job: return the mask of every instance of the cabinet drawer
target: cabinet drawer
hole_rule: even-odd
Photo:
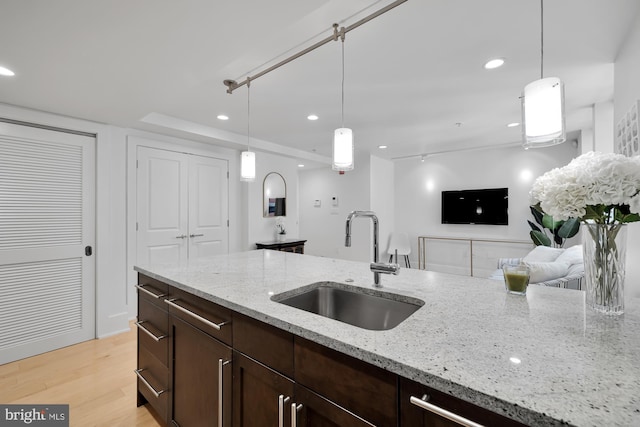
[[[167,367],[161,364],[162,363],[141,345],[138,349],[138,354],[137,387],[138,391],[156,411],[163,420],[167,420],[169,398],[168,385],[169,375]]]
[[[456,427],[458,424],[432,412],[417,406],[411,402],[411,396],[420,399],[425,398],[427,402],[454,414],[483,425],[490,426],[519,427],[524,427],[525,425],[506,417],[426,386],[404,378],[400,378],[400,427],[410,427],[429,426]]]
[[[382,426],[392,426],[397,424],[397,376],[387,371],[304,339],[296,337],[294,349],[295,381],[358,416],[375,425]]]
[[[251,318],[235,313],[233,319],[234,348],[269,367],[291,378],[294,376],[293,345],[293,335],[287,332]]]
[[[167,366],[168,356],[168,330],[168,312],[145,299],[140,299],[138,305],[138,320],[137,324],[138,330],[138,341],[139,345],[144,347],[157,358],[165,366]]]
[[[164,300],[167,296],[169,292],[169,286],[162,282],[147,276],[141,273],[138,273],[138,283],[137,287],[138,291],[138,300],[144,300],[159,306],[162,310],[167,310]]]
[[[171,315],[181,319],[223,342],[229,345],[232,345],[232,312],[225,308],[214,303],[188,293],[174,287],[170,287],[169,291],[170,295],[166,301]]]

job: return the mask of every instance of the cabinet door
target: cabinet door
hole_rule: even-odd
[[[171,332],[172,380],[173,402],[171,410],[171,420],[181,427],[210,425],[218,426],[220,416],[224,426],[231,426],[231,404],[232,371],[229,365],[232,355],[231,348],[225,345],[196,328],[177,318],[170,316]]]
[[[256,361],[255,361],[234,350],[233,368],[234,372],[233,393],[234,427],[290,426],[290,409],[294,394],[294,385],[293,381]]]
[[[459,427],[460,423],[455,422],[413,404],[411,398],[423,399],[432,404],[449,412],[484,426],[519,427],[525,427],[521,423],[454,397],[431,388],[409,380],[400,378],[400,427]]]
[[[374,425],[338,405],[300,385],[296,384],[295,390],[296,422],[296,426],[313,427],[342,427],[346,426],[355,427],[372,427]],[[287,409],[292,412],[291,405],[288,405]]]

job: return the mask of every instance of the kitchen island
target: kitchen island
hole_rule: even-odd
[[[382,275],[382,291],[424,301],[424,305],[395,328],[384,331],[366,330],[275,302],[271,298],[317,282],[334,282],[371,289],[373,278],[367,263],[340,260],[265,250],[258,250],[190,261],[180,265],[135,266],[138,272],[225,308],[390,372],[528,425],[623,426],[640,425],[640,303],[628,304],[624,316],[606,317],[585,309],[584,292],[532,286],[525,297],[506,294],[502,282],[404,268],[398,276]]]

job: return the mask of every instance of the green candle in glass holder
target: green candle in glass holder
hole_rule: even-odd
[[[522,265],[513,266],[505,265],[503,268],[504,279],[507,292],[520,295],[525,295],[529,281],[529,269],[526,265]]]

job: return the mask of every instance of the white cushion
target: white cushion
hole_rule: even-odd
[[[582,263],[577,263],[569,266],[566,276],[569,276],[584,275],[584,264]]]
[[[565,262],[524,262],[529,267],[530,273],[530,283],[538,283],[560,278],[566,276],[569,268],[569,264]]]
[[[524,262],[552,262],[556,260],[565,250],[561,248],[555,248],[544,246],[537,246],[533,250],[526,255],[523,259]]]
[[[576,264],[583,264],[583,254],[582,245],[576,245],[565,249],[563,253],[561,253],[555,261],[560,262],[566,262],[571,265]]]

